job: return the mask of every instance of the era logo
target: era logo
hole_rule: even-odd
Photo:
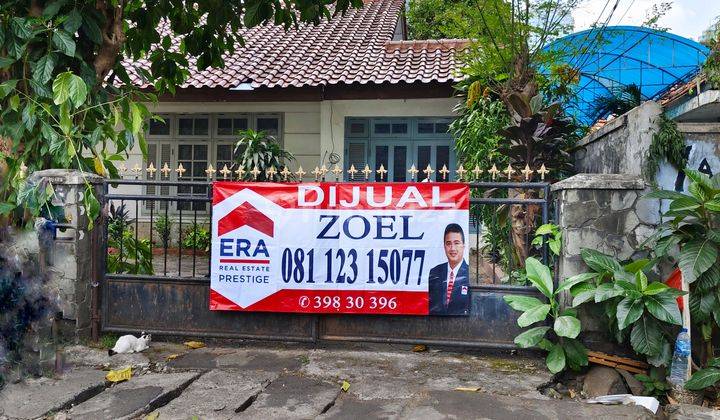
[[[262,239],[258,240],[257,244],[253,247],[251,242],[249,240],[240,238],[224,238],[220,240],[220,257],[255,257],[259,256],[270,257],[265,243]]]
[[[234,209],[218,221],[218,237],[243,226],[248,226],[270,237],[274,237],[274,222],[268,217],[249,203],[245,202]]]

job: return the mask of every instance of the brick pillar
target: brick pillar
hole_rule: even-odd
[[[28,182],[36,185],[51,184],[55,193],[51,203],[63,209],[64,213],[64,220],[54,220],[62,226],[56,230],[56,236],[53,240],[51,233],[40,234],[41,249],[46,255],[45,261],[50,275],[50,287],[59,299],[59,309],[61,313],[60,326],[62,336],[76,340],[89,337],[91,325],[91,300],[93,287],[97,288],[100,280],[93,270],[98,266],[100,255],[97,251],[100,246],[101,230],[105,227],[100,223],[95,222],[95,229],[88,231],[89,221],[82,202],[88,182],[94,190],[96,195],[102,203],[103,178],[97,175],[70,170],[51,169],[33,172]]]
[[[552,185],[552,190],[557,197],[558,215],[558,224],[563,233],[563,244],[558,267],[560,280],[589,270],[580,256],[582,248],[594,249],[612,256],[621,261],[636,257],[638,246],[654,233],[654,228],[660,220],[660,205],[658,200],[640,199],[647,191],[645,181],[640,176],[615,174],[579,174]],[[602,315],[581,311],[584,334],[590,341],[603,340],[597,333],[604,331],[604,319],[597,319]],[[562,300],[564,304],[569,305],[572,297],[567,293]]]

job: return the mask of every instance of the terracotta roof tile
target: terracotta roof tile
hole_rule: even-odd
[[[301,87],[356,83],[443,82],[460,80],[457,55],[468,47],[468,40],[450,39],[411,41],[392,41],[393,35],[405,0],[365,0],[363,8],[350,10],[343,16],[339,16],[318,25],[305,24],[285,32],[281,26],[268,25],[241,30],[246,47],[237,46],[235,52],[225,56],[225,67],[192,71],[183,87],[211,87],[232,88],[246,82],[255,87]],[[124,60],[123,63],[135,84],[142,87],[150,87],[140,76],[136,67],[149,68],[148,60]]]

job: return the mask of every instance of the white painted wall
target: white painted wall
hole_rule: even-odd
[[[317,166],[326,165],[330,168],[329,157],[333,151],[340,156],[339,166],[343,168],[345,121],[346,117],[446,117],[454,115],[452,111],[457,102],[456,98],[441,98],[437,99],[358,100],[342,100],[315,102],[209,102],[205,103],[189,102],[163,102],[150,106],[151,111],[158,114],[169,113],[196,113],[200,114],[225,113],[283,113],[282,136],[285,148],[296,156],[297,161],[289,165],[291,170],[296,170],[299,165],[308,173],[304,180],[313,180],[313,175],[309,173]],[[141,150],[136,145],[125,164],[129,170],[136,166],[143,167]],[[135,194],[142,193],[141,187],[123,186],[112,192]],[[134,172],[127,172],[126,178],[135,178]],[[133,205],[131,208],[131,217],[135,217]],[[142,177],[142,173],[137,176]]]

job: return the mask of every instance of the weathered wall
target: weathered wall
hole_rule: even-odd
[[[581,251],[586,248],[593,249],[612,256],[621,261],[636,257],[637,248],[654,233],[654,227],[659,221],[659,200],[650,200],[641,198],[646,190],[646,183],[640,176],[628,174],[579,174],[553,185],[552,190],[556,195],[559,217],[557,222],[563,233],[563,244],[558,266],[558,275],[561,280],[589,270],[581,258]],[[601,340],[604,321],[586,313],[581,317],[586,338],[592,341]],[[564,303],[569,305],[571,300],[567,295]]]

